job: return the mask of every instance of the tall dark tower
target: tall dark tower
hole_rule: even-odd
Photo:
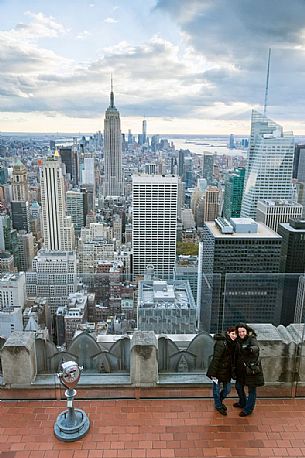
[[[114,97],[112,77],[111,76],[111,81],[110,104],[105,113],[104,126],[104,196],[119,196],[123,194],[122,169],[122,140],[120,124],[120,114],[114,104]]]

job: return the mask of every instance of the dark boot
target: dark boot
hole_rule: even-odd
[[[218,408],[216,408],[216,409],[220,414],[225,416],[227,415],[227,411],[222,407]]]

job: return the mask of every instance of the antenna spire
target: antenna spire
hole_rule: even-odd
[[[267,75],[266,80],[265,96],[264,103],[264,116],[266,116],[267,104],[268,100],[269,82],[270,64],[271,52],[271,48],[269,48],[268,57]]]
[[[114,106],[114,96],[113,87],[113,83],[112,72],[111,74],[111,85],[110,100],[110,107],[113,108]]]

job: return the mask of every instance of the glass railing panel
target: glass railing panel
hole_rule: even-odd
[[[118,383],[123,385],[130,376],[130,350],[133,333],[137,330],[153,330],[157,336],[159,372],[205,375],[213,349],[213,341],[211,335],[239,322],[249,323],[258,332],[266,378],[266,386],[260,390],[262,396],[305,396],[305,358],[303,364],[305,282],[303,274],[204,274],[193,267],[176,269],[170,277],[156,279],[152,273],[141,277],[136,277],[119,272],[81,273],[45,274],[41,277],[29,275],[27,286],[28,297],[27,310],[23,318],[24,329],[35,334],[35,356],[36,366],[33,370],[32,390],[45,390],[45,398],[58,396],[59,383],[56,375],[63,361],[75,359],[84,367],[83,380],[95,386],[100,378],[101,385]],[[170,291],[162,281],[170,285],[174,283],[187,285],[181,294],[178,303],[171,302]],[[2,351],[0,374],[3,385],[6,367]],[[139,309],[150,310],[139,322]],[[160,294],[154,298],[154,280],[160,283],[155,285]],[[21,395],[19,390],[19,396],[30,397],[30,391]],[[5,396],[17,396],[18,390]],[[0,341],[3,348],[8,336]],[[6,380],[7,386],[15,384]],[[185,297],[189,301],[185,307]],[[101,270],[108,266],[100,265]]]
[[[199,331],[204,331],[208,333],[214,333],[220,330],[222,319],[222,301],[223,279],[220,274],[210,274],[200,273],[198,281],[197,304],[199,316],[199,325],[198,327]]]
[[[304,346],[305,342],[305,282],[305,274],[302,274],[299,278],[297,294],[297,315],[299,319],[298,323],[294,327],[294,331],[296,336],[296,340],[298,340],[298,351],[296,356],[295,367],[295,397],[305,397],[305,350]]]
[[[299,274],[266,274],[262,273],[246,274],[225,274],[223,293],[222,316],[221,330],[239,322],[249,324],[257,332],[261,348],[261,355],[266,381],[265,387],[260,389],[261,395],[277,397],[286,396],[294,396],[296,391],[296,371],[300,362],[298,357],[299,345],[302,335],[299,324],[304,320],[303,293],[303,276]]]

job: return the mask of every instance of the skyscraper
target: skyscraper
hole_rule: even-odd
[[[184,173],[183,180],[185,183],[186,188],[192,188],[194,183],[193,182],[193,161],[192,157],[189,156],[184,158]]]
[[[235,147],[235,143],[234,134],[230,134],[229,139],[229,147],[230,149],[234,149]]]
[[[41,170],[41,174],[40,178],[41,188],[42,222],[43,235],[45,248],[48,250],[71,250],[74,246],[74,234],[73,225],[71,221],[71,217],[66,217],[66,205],[65,198],[64,179],[62,171],[60,158],[58,154],[53,157],[46,160]]]
[[[70,190],[72,191],[67,191],[66,196],[67,213],[71,218],[74,225],[75,232],[78,237],[80,233],[81,228],[85,226],[84,198],[84,193],[79,190]]]
[[[77,151],[76,151],[74,146],[69,146],[71,147],[60,147],[59,149],[59,153],[61,157],[62,162],[65,164],[66,168],[66,173],[69,174],[69,178],[71,181],[73,185],[77,185],[79,182],[79,164]]]
[[[293,178],[297,179],[298,181],[305,182],[305,145],[303,144],[299,144],[295,145],[295,152],[293,168]]]
[[[28,232],[30,228],[29,225],[30,225],[29,212],[29,205],[27,201],[12,201],[11,204],[11,208],[12,224],[13,228],[17,230],[18,231],[22,230]]]
[[[12,180],[12,201],[24,201],[24,202],[28,201],[28,187],[27,170],[23,163],[19,160],[13,165]]]
[[[104,196],[119,196],[123,194],[122,169],[122,141],[120,123],[120,113],[114,105],[114,96],[112,84],[112,79],[111,81],[110,104],[105,113],[104,128]]]
[[[299,282],[304,275],[299,275],[305,272],[305,221],[300,219],[294,219],[296,220],[291,220],[287,223],[279,223],[278,232],[282,237],[282,244],[280,264],[280,271],[287,274],[283,276],[283,302],[285,306],[282,313],[282,324],[287,325],[294,322],[295,315]]]
[[[133,137],[131,132],[131,128],[130,130],[129,128],[128,133],[127,141],[129,145],[133,143]]]
[[[278,290],[278,276],[270,274],[279,272],[281,244],[282,238],[264,225],[256,222],[249,218],[232,218],[229,222],[223,218],[219,218],[214,222],[207,222],[204,227],[202,243],[200,244],[199,269],[199,292],[198,296],[200,311],[201,327],[210,332],[214,332],[219,328],[228,326],[239,321],[248,322],[268,322],[278,325],[280,321],[281,309],[281,294]]]
[[[287,223],[291,219],[298,219],[302,217],[303,207],[302,205],[296,202],[290,201],[286,201],[282,200],[278,201],[265,199],[266,200],[259,200],[258,203],[257,210],[256,221],[266,224],[270,228],[276,232],[278,231],[278,227],[279,223]]]
[[[77,268],[77,260],[75,252],[67,251],[44,251],[40,250],[37,256],[34,257],[32,264],[32,270],[26,273],[26,285],[27,293],[29,298],[46,297],[53,316],[59,306],[66,306],[68,302],[69,293],[75,293],[77,289],[77,278],[76,274]]]
[[[133,209],[133,271],[134,275],[144,275],[148,265],[153,265],[156,275],[162,278],[171,278],[175,264],[176,252],[177,212],[178,188],[178,177],[155,175],[134,175],[132,179]]]
[[[219,213],[219,189],[215,186],[209,186],[206,188],[205,195],[205,200],[204,217],[204,221],[214,221],[217,217]]]
[[[245,169],[241,167],[239,168],[235,168],[234,171],[227,174],[225,181],[224,199],[223,206],[223,214],[225,218],[229,219],[232,217],[240,217],[241,205],[244,186]]]
[[[302,216],[304,220],[305,218],[305,183],[303,182],[297,182],[296,184],[297,202],[303,206],[303,211]]]
[[[95,187],[95,183],[94,158],[92,157],[84,157],[83,163],[82,178],[82,184],[86,185],[87,184],[94,185]]]
[[[18,239],[18,250],[19,254],[18,265],[17,264],[18,271],[27,271],[31,267],[33,259],[35,255],[35,239],[32,233],[26,233],[22,231],[17,235]]]
[[[281,254],[281,272],[292,273],[305,273],[305,220],[298,219],[292,220],[288,223],[280,223],[279,225],[278,232],[283,238]]]
[[[206,179],[208,185],[214,184],[213,183],[213,177],[214,159],[214,155],[209,153],[204,152],[203,162],[203,166],[202,177]]]
[[[142,140],[143,144],[145,144],[147,139],[147,121],[144,119],[142,122]]]
[[[26,301],[26,281],[24,272],[17,272],[19,273],[10,274],[8,273],[0,275],[0,309],[7,307],[13,307],[23,309],[25,305]]]
[[[181,149],[180,149],[178,153],[178,174],[183,180],[184,174],[184,165],[185,155],[186,151]]]
[[[284,133],[282,127],[263,115],[254,110],[252,111],[250,144],[245,182],[244,193],[242,201],[241,216],[255,218],[258,199],[290,199],[292,195],[292,176],[294,152],[294,138],[292,133]]]

